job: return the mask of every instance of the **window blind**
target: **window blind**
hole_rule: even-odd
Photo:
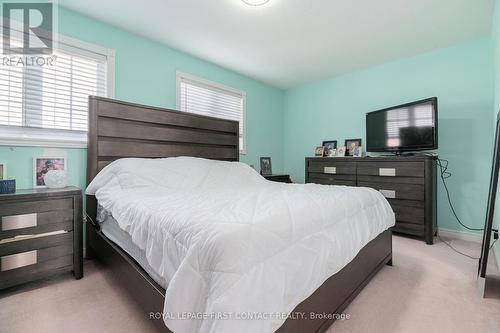
[[[245,152],[245,93],[240,91],[204,80],[177,74],[178,86],[178,107],[180,111],[232,120],[239,122],[239,141],[240,152]]]
[[[56,59],[51,66],[0,65],[0,125],[59,130],[65,130],[85,132],[88,127],[88,95],[107,96],[107,57],[103,55],[65,44],[59,44],[58,50],[54,52]]]

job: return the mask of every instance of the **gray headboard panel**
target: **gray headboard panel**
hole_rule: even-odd
[[[116,159],[127,157],[154,158],[184,156],[190,156],[231,161],[239,161],[239,129],[238,122],[166,109],[141,105],[99,97],[90,96],[89,101],[89,121],[87,163],[87,182],[89,183],[101,169]],[[88,212],[91,217],[95,217],[95,203],[88,201]]]

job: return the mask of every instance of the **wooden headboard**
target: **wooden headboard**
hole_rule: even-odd
[[[91,181],[101,169],[116,159],[128,157],[153,158],[184,156],[189,156],[220,160],[239,161],[239,129],[238,122],[172,110],[130,103],[99,97],[90,96],[89,101],[89,110],[87,166],[87,184]],[[92,198],[87,198],[87,212],[94,219],[96,204]]]

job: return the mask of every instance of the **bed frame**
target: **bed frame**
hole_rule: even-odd
[[[181,156],[193,156],[220,160],[239,161],[238,122],[129,103],[98,97],[89,97],[89,129],[87,179],[89,183],[103,167],[117,159],[127,157],[155,158]],[[323,283],[315,292],[296,307],[294,312],[306,314],[306,319],[289,317],[275,333],[310,333],[325,332],[336,318],[310,318],[309,313],[328,314],[340,314],[377,272],[387,264],[392,266],[392,239],[391,230],[387,230],[366,245],[350,263]],[[95,222],[97,204],[94,196],[87,196],[87,208],[88,220],[86,234],[86,249],[87,257],[94,257],[103,262],[145,311],[145,316],[153,321],[160,331],[171,333],[164,324],[161,315],[166,291],[160,286],[124,251],[105,236]]]

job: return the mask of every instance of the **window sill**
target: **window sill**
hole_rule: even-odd
[[[87,148],[87,133],[78,131],[60,130],[36,128],[7,126],[0,126],[0,145],[5,146],[18,146],[41,147],[77,148]]]

